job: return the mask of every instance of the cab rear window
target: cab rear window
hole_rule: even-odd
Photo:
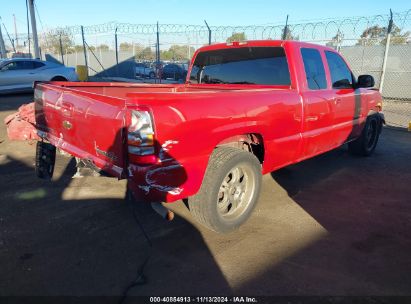
[[[232,48],[201,52],[196,56],[190,76],[190,83],[199,84],[246,84],[269,85],[291,85],[288,65],[284,49],[281,47],[241,47],[239,48]]]

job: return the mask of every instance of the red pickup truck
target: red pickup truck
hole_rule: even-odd
[[[272,40],[218,44],[200,48],[193,57],[185,84],[76,83],[66,82],[35,83],[35,113],[37,133],[41,139],[37,144],[37,176],[50,178],[54,169],[55,148],[65,151],[93,167],[115,177],[128,180],[128,188],[139,201],[170,202],[187,198],[190,211],[199,222],[216,232],[226,232],[235,229],[249,217],[258,199],[262,175],[333,149],[347,143],[351,152],[367,156],[375,149],[384,120],[381,110],[382,99],[378,91],[373,89],[374,79],[369,75],[362,75],[356,79],[344,59],[335,50],[317,45],[293,41],[276,41]]]

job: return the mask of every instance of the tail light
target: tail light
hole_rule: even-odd
[[[152,163],[155,159],[155,151],[154,128],[152,119],[149,111],[141,110],[131,110],[129,113],[129,122],[127,138],[129,159],[132,162]]]

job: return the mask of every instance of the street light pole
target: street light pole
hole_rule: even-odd
[[[31,20],[31,24],[33,37],[34,51],[35,58],[40,58],[40,54],[38,42],[37,30],[36,23],[34,7],[34,0],[28,0],[30,14]]]
[[[17,27],[15,14],[13,14],[14,28],[15,40],[16,44],[16,48],[20,47],[19,46],[18,40]]]

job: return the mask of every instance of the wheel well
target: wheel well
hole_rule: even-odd
[[[246,134],[234,136],[226,139],[219,143],[216,147],[223,146],[229,146],[247,151],[253,153],[257,158],[260,162],[262,164],[264,160],[264,147],[262,135],[254,133],[249,133],[251,134]]]
[[[56,76],[52,78],[51,81],[67,81],[67,79],[65,77],[61,76]]]

